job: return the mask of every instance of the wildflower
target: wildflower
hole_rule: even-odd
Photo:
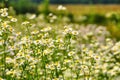
[[[46,55],[52,52],[52,50],[51,49],[47,49],[43,51],[43,54]]]
[[[4,17],[8,16],[8,12],[6,11],[9,9],[5,8],[4,9],[0,9],[1,16]]]
[[[17,19],[15,18],[11,18],[12,23],[13,22],[17,22]]]
[[[49,13],[49,16],[53,16],[53,13]]]
[[[10,71],[6,71],[6,74],[9,75],[13,74],[13,71],[11,69]]]
[[[81,65],[81,68],[83,69],[87,69],[89,68],[85,65]]]
[[[10,64],[8,63],[14,63],[14,60],[12,58],[8,57],[6,59],[6,63]]]
[[[72,56],[76,53],[73,51],[72,51],[68,53],[68,56]]]
[[[29,19],[35,19],[36,17],[36,15],[34,14],[30,16]]]
[[[29,21],[26,21],[22,22],[22,25],[26,25],[30,23]]]
[[[57,19],[57,16],[54,15],[52,18],[53,20]]]
[[[46,68],[48,68],[49,70],[50,66],[49,64],[48,64],[46,64]]]
[[[7,16],[7,18],[11,19],[12,18],[14,17],[12,16]]]
[[[54,64],[51,64],[50,67],[51,70],[54,70],[55,69]]]
[[[41,40],[36,40],[32,42],[36,45],[41,44],[43,44]]]
[[[66,10],[66,7],[62,6],[64,5],[59,5],[57,9],[58,10],[64,10],[62,11]]]
[[[8,15],[8,13],[6,12],[4,12],[0,15],[3,17],[9,16]]]
[[[63,39],[61,38],[60,38],[56,40],[56,42],[61,43],[63,43]]]
[[[4,40],[0,40],[0,45],[1,47],[4,43]]]
[[[115,71],[119,70],[119,66],[114,66],[113,70]]]
[[[100,57],[96,55],[94,56],[93,56],[95,60],[100,60]]]
[[[14,32],[14,30],[10,25],[8,29],[10,32]]]
[[[39,31],[37,30],[35,30],[30,33],[34,35],[39,33]]]
[[[4,28],[10,27],[9,26],[7,22],[6,22],[4,22],[0,25]]]
[[[21,70],[14,70],[12,76],[14,76],[15,78],[15,76],[19,78],[21,75]]]
[[[54,80],[61,80],[58,78],[53,78],[55,79],[51,79]]]
[[[0,77],[0,80],[6,80],[4,79]]]
[[[49,27],[45,27],[47,28],[44,28],[40,31],[44,32],[47,32],[51,30],[53,28]]]
[[[21,32],[17,32],[16,35],[17,36],[21,35]]]
[[[92,32],[90,32],[86,35],[89,37],[93,36],[94,33]]]
[[[117,73],[113,70],[111,70],[107,72],[112,76],[115,76],[116,74]]]
[[[68,33],[72,32],[72,28],[69,28],[65,29],[65,32]]]
[[[82,50],[83,52],[87,52],[88,50],[89,49],[84,47]],[[91,49],[90,53],[94,52],[92,51]]]
[[[68,68],[66,67],[61,68],[62,71],[64,71]]]
[[[78,32],[76,31],[72,31],[73,36],[74,35],[78,35]]]
[[[64,50],[65,48],[63,44],[59,44],[59,49]]]
[[[8,8],[2,8],[4,9],[0,9],[0,13],[7,12]]]

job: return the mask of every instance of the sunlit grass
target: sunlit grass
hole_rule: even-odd
[[[74,5],[75,4],[71,5],[73,4],[69,4],[67,5],[63,5],[67,7],[68,11],[77,16],[78,15],[85,14],[96,13],[103,14],[111,12],[119,12],[120,14],[120,5],[100,5],[102,4],[98,5],[91,5],[93,4],[89,5],[82,5],[78,4]],[[55,9],[56,11],[56,7],[59,5],[50,5],[50,9],[54,11]]]

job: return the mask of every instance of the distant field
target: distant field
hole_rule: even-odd
[[[11,8],[4,8],[0,9],[0,80],[120,80],[120,14],[116,13],[108,14],[107,16],[103,15],[99,15],[98,13],[103,13],[114,11],[119,13],[119,6],[113,5],[106,6],[100,5],[90,5],[92,6],[84,5],[64,5],[69,9],[66,11],[60,11],[56,12],[57,5],[51,5],[50,7],[53,13],[46,15],[48,7],[43,5],[41,8],[43,7],[44,14],[38,14],[40,15],[32,14],[26,10],[31,9],[32,11],[36,10],[37,11],[36,7],[32,10],[26,2],[24,5],[28,6],[25,10],[25,6],[21,6],[23,7],[17,9],[24,10],[29,13],[25,14],[15,14],[15,11]],[[65,10],[64,6],[60,6],[58,10]],[[77,17],[78,14],[83,14],[87,13],[86,17],[81,15]],[[68,12],[74,13],[75,17],[70,14],[65,14]],[[97,14],[90,15],[94,12]],[[23,2],[24,0],[18,0]]]
[[[84,14],[89,13],[98,13],[102,14],[110,12],[114,12],[112,11],[117,12],[119,12],[120,14],[120,5],[81,5],[77,4],[77,5],[70,4],[68,5],[63,5],[66,6],[68,11],[76,15]],[[56,9],[58,5],[50,5],[50,9],[52,10],[56,10]]]

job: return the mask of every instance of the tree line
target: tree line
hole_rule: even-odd
[[[120,4],[120,0],[48,0],[50,3],[55,4]],[[23,0],[26,1],[38,3],[40,3],[45,1],[47,0]],[[3,2],[7,1],[11,3],[12,2],[18,2],[21,0],[0,0],[0,2]]]
[[[49,0],[50,3],[57,4],[70,4],[68,3],[73,4],[119,4],[120,2],[120,0]],[[33,2],[37,2],[38,3],[43,1],[45,0],[32,0]]]

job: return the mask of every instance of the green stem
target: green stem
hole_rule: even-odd
[[[27,25],[27,30],[29,37],[30,35],[30,31]]]
[[[71,69],[71,80],[73,80],[72,68]]]
[[[4,79],[5,78],[5,74],[6,66],[6,52],[5,54],[6,46],[4,41],[4,48],[3,61],[4,66],[3,75]]]
[[[4,41],[3,48],[4,52],[3,57],[3,78],[7,77],[6,76],[6,71],[5,73],[6,67],[6,51],[5,53],[6,49],[6,42],[7,38],[5,38]]]

